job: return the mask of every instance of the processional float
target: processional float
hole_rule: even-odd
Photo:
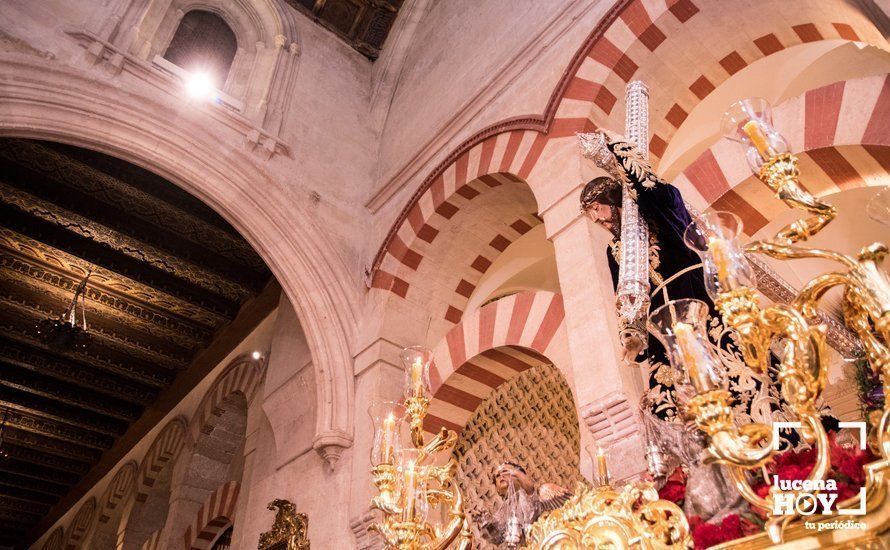
[[[836,208],[809,193],[801,182],[797,157],[789,152],[788,143],[773,126],[769,105],[761,99],[740,100],[723,116],[724,135],[741,144],[752,171],[789,207],[805,212],[805,216],[780,229],[773,237],[741,245],[742,221],[732,212],[699,213],[684,235],[686,244],[700,255],[705,285],[724,322],[737,336],[746,366],[765,376],[773,349],[780,358],[777,378],[787,410],[799,425],[800,437],[815,449],[817,459],[806,481],[818,487],[830,470],[829,440],[816,405],[825,386],[828,364],[825,317],[818,306],[830,288],[842,288],[844,324],[859,338],[871,369],[882,377],[885,396],[890,390],[890,279],[881,265],[889,249],[882,243],[867,245],[855,256],[804,245],[837,217]],[[648,235],[625,176],[627,170],[647,169],[648,89],[635,81],[628,86],[627,143],[620,163],[605,146],[603,133],[579,135],[584,154],[624,182],[621,235],[622,249],[617,296],[623,331],[651,331],[665,345],[671,364],[694,394],[685,405],[685,413],[707,437],[706,461],[727,466],[738,494],[767,517],[765,533],[728,543],[720,547],[767,548],[784,542],[794,548],[863,547],[890,534],[890,478],[890,402],[866,438],[879,459],[865,466],[865,484],[861,493],[821,515],[808,511],[778,511],[777,503],[801,496],[777,484],[763,497],[752,488],[751,473],[764,467],[778,454],[778,432],[774,426],[754,421],[739,426],[732,415],[732,399],[718,354],[707,337],[708,304],[690,299],[669,301],[649,315]],[[423,438],[423,422],[429,403],[429,352],[410,347],[402,357],[406,365],[406,400],[402,403],[385,403],[371,408],[375,429],[372,475],[379,493],[372,505],[383,512],[383,521],[370,527],[381,535],[387,548],[404,550],[468,548],[472,540],[456,480],[454,457],[435,463],[435,456],[449,457],[458,435],[443,428],[430,442]],[[688,520],[677,505],[660,499],[651,482],[635,481],[616,488],[609,480],[603,456],[593,486],[579,485],[566,505],[540,518],[526,533],[527,547],[547,550],[585,548],[687,548],[691,543]],[[756,254],[783,261],[816,258],[832,261],[836,268],[811,279],[787,302],[761,306],[755,273],[762,270]],[[410,433],[411,446],[398,450],[396,442],[403,427]],[[854,530],[829,528],[849,520],[865,526]]]

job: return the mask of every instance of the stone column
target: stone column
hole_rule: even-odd
[[[582,419],[597,441],[614,443],[610,451],[610,467],[614,478],[622,478],[638,474],[645,468],[642,434],[637,413],[637,405],[644,389],[639,367],[624,366],[621,361],[613,286],[607,260],[608,232],[580,213],[579,199],[584,183],[573,186],[567,186],[563,194],[542,211],[548,236],[555,248],[559,280],[565,306],[565,315],[576,395]]]

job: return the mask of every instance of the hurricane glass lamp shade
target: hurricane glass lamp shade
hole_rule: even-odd
[[[377,466],[383,464],[393,464],[397,454],[401,449],[401,434],[403,427],[403,421],[406,410],[403,404],[390,401],[384,401],[370,405],[368,410],[374,432],[374,436],[370,457],[372,466]]]
[[[671,365],[681,374],[675,383],[679,394],[689,396],[713,390],[726,389],[727,383],[726,374],[721,362],[714,351],[708,339],[708,325],[709,307],[704,301],[692,299],[681,299],[668,302],[654,311],[649,317],[649,329],[666,348]]]
[[[409,399],[423,397],[429,397],[431,394],[429,371],[433,358],[432,350],[419,346],[406,347],[401,353],[400,357],[405,370],[405,397]]]
[[[702,215],[698,220],[688,225],[684,232],[684,243],[700,256],[702,263],[706,290],[711,298],[715,299],[721,294],[742,287],[756,288],[756,276],[739,242],[739,236],[744,228],[741,219],[734,212],[718,211]]]
[[[591,481],[594,485],[599,486],[610,485],[610,480],[608,462],[608,457],[611,449],[612,443],[604,440],[592,442],[585,449],[591,461],[592,475]]]
[[[885,225],[890,226],[890,185],[888,185],[872,197],[866,204],[866,212],[871,219]]]
[[[745,155],[750,168],[755,174],[759,174],[763,164],[778,155],[789,152],[788,144],[784,137],[774,128],[770,104],[763,98],[750,98],[740,100],[732,104],[728,110],[724,113],[721,124],[722,134],[729,139],[740,143],[745,149]]]

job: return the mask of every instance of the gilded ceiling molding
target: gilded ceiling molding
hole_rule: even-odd
[[[27,407],[5,402],[4,406],[8,408],[7,426],[23,432],[49,437],[66,442],[96,450],[104,451],[112,447],[113,438],[92,431],[95,426],[83,428],[72,425],[72,420],[61,419],[61,423],[30,415]],[[60,453],[66,456],[83,458],[89,456],[74,449],[67,453],[53,445],[54,452]],[[18,440],[24,443],[30,439],[26,437],[18,438],[10,434],[9,439],[13,441]],[[38,449],[47,446],[35,441],[32,445],[29,441],[28,445]],[[5,440],[8,434],[4,433]],[[64,444],[59,446],[64,448]]]
[[[6,449],[10,457],[33,464],[46,467],[49,470],[56,470],[74,475],[79,478],[88,472],[89,466],[85,463],[68,459],[45,452],[16,446]],[[3,502],[3,497],[0,497],[0,509],[6,508]],[[12,441],[10,438],[6,441]]]
[[[25,354],[34,354],[34,358],[43,357],[38,361],[49,369],[69,377],[73,375],[70,367],[47,355],[44,349],[45,345],[22,328],[32,326],[37,322],[45,318],[44,314],[15,302],[8,302],[5,313],[14,318],[15,322],[10,319],[0,319],[0,326],[3,330],[4,342],[13,341],[17,345],[27,347],[27,351],[17,351],[18,360],[22,361],[33,358]],[[127,361],[123,355],[112,359],[75,350],[67,354],[74,362],[74,368],[81,368],[85,365],[91,364],[98,368],[158,390],[165,388],[173,381],[173,374],[136,360],[131,355]],[[133,395],[138,401],[148,395],[145,390],[127,382],[121,382],[119,386],[111,386],[129,395]]]
[[[189,301],[183,296],[179,295],[178,289],[171,289],[171,293],[163,292],[148,285],[93,264],[66,252],[52,247],[5,227],[0,227],[0,253],[22,259],[29,258],[45,268],[67,273],[79,280],[92,268],[89,289],[100,288],[115,296],[133,295],[160,310],[167,310],[200,325],[215,327],[228,321],[228,317],[219,311]]]
[[[137,329],[162,342],[168,341],[190,351],[201,347],[210,340],[212,333],[208,327],[199,327],[184,323],[160,311],[146,308],[140,303],[125,296],[109,295],[99,287],[89,286],[86,291],[86,298],[89,302],[91,312],[105,319],[113,319],[119,321],[124,327]],[[42,298],[41,302],[48,305],[52,304],[54,310],[61,311],[70,300],[80,280],[44,267],[27,259],[9,258],[0,251],[0,280],[6,284],[27,288]],[[138,344],[151,346],[153,341],[149,340]]]
[[[115,332],[111,328],[93,323],[89,328],[94,344],[103,346],[117,352],[123,357],[129,357],[152,367],[148,367],[140,373],[150,378],[166,380],[168,385],[177,371],[187,367],[189,363],[180,356],[159,350]],[[22,337],[26,337],[30,328],[45,318],[59,315],[61,310],[42,309],[23,297],[21,292],[7,284],[0,287],[0,304],[4,309],[4,316],[15,316],[21,319],[28,319],[25,323],[9,327]],[[158,367],[172,371],[169,375],[151,372]],[[126,374],[133,372],[128,370]]]
[[[141,408],[115,399],[110,399],[106,396],[77,387],[58,385],[56,381],[50,378],[19,369],[14,369],[4,364],[3,385],[84,409],[130,423],[138,419],[141,413]]]
[[[314,448],[331,458],[335,451],[351,445],[354,419],[352,357],[349,345],[356,322],[356,311],[360,301],[356,280],[339,256],[328,253],[334,248],[303,205],[294,201],[258,159],[230,147],[240,139],[235,132],[223,137],[228,128],[199,113],[179,112],[175,98],[153,93],[150,88],[122,91],[87,72],[21,54],[0,54],[0,103],[4,107],[0,122],[0,134],[30,138],[55,140],[95,149],[152,169],[225,213],[234,226],[254,246],[272,270],[296,310],[318,371],[317,393],[318,410]],[[253,192],[258,186],[265,190],[261,195]]]
[[[223,256],[258,270],[264,268],[265,264],[248,243],[235,234],[191,214],[186,210],[175,206],[157,198],[102,171],[65,155],[53,149],[34,142],[22,140],[3,140],[0,144],[0,157],[48,178],[65,187],[69,187],[87,195],[93,200],[112,206],[120,211],[153,224],[166,227],[178,235],[196,244],[211,246]]]
[[[56,430],[43,429],[51,424],[42,424],[34,425],[28,421],[20,422],[21,430],[10,422],[4,432],[4,440],[18,446],[60,457],[55,460],[61,464],[69,464],[62,469],[66,471],[79,471],[81,465],[88,469],[90,464],[96,460],[105,448],[100,445],[100,449],[80,444],[76,437],[59,437],[60,432]],[[72,462],[64,463],[62,459],[68,459]]]
[[[145,263],[154,268],[192,282],[210,292],[215,293],[235,302],[239,302],[251,295],[249,289],[198,265],[175,257],[157,247],[119,232],[95,221],[65,209],[4,183],[0,181],[0,202],[18,209],[34,217],[56,225],[79,236],[104,245],[119,253]]]

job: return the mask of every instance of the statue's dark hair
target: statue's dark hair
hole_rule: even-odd
[[[604,204],[604,205],[620,207],[622,198],[621,195],[621,185],[614,179],[606,176],[602,176],[594,179],[587,183],[581,194],[580,200],[582,209],[586,210],[595,203]]]

